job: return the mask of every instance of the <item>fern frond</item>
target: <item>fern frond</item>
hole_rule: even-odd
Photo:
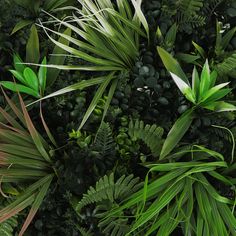
[[[81,236],[92,236],[93,235],[89,230],[88,232],[85,228],[78,226],[77,227],[78,231],[80,232]]]
[[[180,9],[184,14],[188,15],[192,15],[199,11],[200,11],[201,7],[203,7],[203,0],[182,0],[180,1],[179,2]]]
[[[178,18],[178,23],[182,29],[187,26],[189,25],[193,28],[200,27],[206,24],[205,20],[206,18],[204,16],[198,15],[187,15],[181,14]]]
[[[228,74],[234,70],[236,69],[236,53],[233,53],[233,54],[224,59],[223,61],[215,66],[215,68],[219,74],[227,75]]]
[[[101,202],[105,200],[109,201],[112,203],[115,201],[119,201],[119,200],[124,198],[135,192],[135,191],[141,187],[142,183],[139,183],[139,178],[134,178],[134,176],[130,175],[126,177],[124,175],[119,178],[115,183],[114,179],[114,175],[113,173],[108,176],[106,175],[97,182],[95,188],[91,186],[87,192],[87,194],[84,194],[82,199],[75,207],[76,212],[78,212],[85,206],[90,204],[97,203]]]
[[[19,217],[16,215],[14,216],[13,216],[7,220],[1,223],[0,224],[0,235],[3,236],[12,236],[14,235],[14,231],[18,224],[17,218]],[[0,204],[4,205],[7,203],[2,203]],[[7,201],[8,203],[8,200]]]
[[[94,144],[94,150],[98,151],[102,157],[104,157],[112,154],[113,153],[115,149],[115,145],[114,140],[112,136],[112,131],[109,124],[104,122],[103,122],[100,127],[97,133],[96,138]]]
[[[151,125],[148,124],[146,125],[145,126],[143,121],[136,120],[134,123],[132,119],[129,124],[129,128],[128,133],[133,141],[142,140],[150,149],[152,153],[155,157],[159,155],[162,144],[162,136],[164,131],[163,128],[159,127],[156,125],[155,124]]]

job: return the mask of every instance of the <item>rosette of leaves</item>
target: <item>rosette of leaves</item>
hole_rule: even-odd
[[[184,112],[181,116],[175,123],[169,132],[161,151],[160,158],[161,159],[165,158],[173,149],[184,135],[190,127],[195,116],[195,111],[200,108],[206,109],[215,112],[234,111],[236,110],[235,106],[222,100],[232,89],[228,88],[224,88],[230,83],[224,83],[216,85],[217,74],[216,70],[211,72],[210,71],[207,59],[200,75],[200,77],[195,67],[192,74],[192,83],[191,87],[186,75],[181,68],[178,62],[166,51],[158,46],[158,52],[165,66],[170,73],[172,78],[185,98],[191,102],[193,106]]]
[[[43,66],[40,66],[40,67],[37,75],[30,67],[26,67],[23,63],[23,62],[19,56],[15,54],[14,57],[14,64],[15,70],[10,70],[11,74],[13,75],[17,82],[5,81],[1,81],[0,83],[3,87],[12,91],[17,92],[24,93],[32,96],[36,98],[39,98],[43,96],[46,86],[47,72],[47,68]],[[47,62],[45,57],[42,62],[41,65],[46,65]]]
[[[93,79],[87,80],[82,83],[86,84],[83,88],[96,84],[100,85],[82,122],[79,129],[83,126],[107,88],[110,86],[108,97],[105,107],[103,119],[106,113],[117,86],[119,79],[127,76],[127,71],[131,70],[139,53],[139,44],[140,36],[145,37],[149,39],[149,30],[147,22],[142,12],[141,7],[142,1],[132,0],[131,3],[124,0],[117,0],[115,5],[109,0],[96,1],[86,0],[79,0],[82,6],[82,9],[71,7],[62,8],[62,10],[69,9],[73,9],[73,15],[61,20],[54,16],[48,13],[55,23],[56,22],[72,31],[72,36],[67,35],[56,31],[48,27],[43,23],[38,24],[42,27],[49,38],[54,44],[65,51],[71,59],[78,61],[72,65],[59,65],[55,64],[47,65],[48,67],[66,70],[99,71],[110,71],[110,75],[101,77],[95,84]],[[57,41],[49,33],[53,33],[58,36],[65,39],[70,45]],[[70,87],[50,95],[50,97],[65,93],[71,91]],[[60,54],[56,56],[65,56],[65,54]],[[80,89],[81,85],[76,88]]]
[[[226,236],[229,235],[236,235],[235,227],[236,223],[236,219],[234,213],[234,200],[221,195],[214,184],[219,182],[231,189],[235,188],[229,177],[223,175],[221,170],[227,170],[227,164],[221,154],[210,150],[200,146],[196,146],[186,157],[190,160],[190,155],[192,156],[191,161],[184,161],[184,159],[177,160],[171,163],[157,163],[145,165],[150,169],[146,177],[144,188],[131,195],[122,202],[119,207],[111,209],[103,220],[107,220],[113,217],[121,215],[122,219],[126,219],[122,214],[127,210],[135,206],[137,210],[133,218],[134,220],[131,226],[131,230],[125,235],[171,235],[177,228],[182,229],[183,235],[205,235],[203,236],[218,235]],[[156,177],[149,181],[149,173],[153,173]],[[127,216],[130,220],[132,216]]]
[[[87,65],[61,66],[61,69],[69,69],[97,71],[110,71],[123,70],[132,67],[134,61],[139,54],[139,36],[148,37],[149,30],[146,20],[141,10],[141,1],[132,0],[132,4],[135,9],[135,14],[133,14],[130,4],[126,1],[122,0],[116,1],[117,11],[110,0],[95,1],[87,0],[79,0],[82,6],[81,10],[74,7],[67,7],[67,9],[73,9],[75,13],[71,16],[67,16],[68,20],[61,20],[49,14],[53,18],[55,22],[73,30],[72,31],[78,37],[71,37],[62,33],[53,30],[42,24],[40,24],[51,41],[76,58],[82,59],[83,61],[88,63]],[[68,46],[53,39],[49,34],[51,32],[64,38],[70,42],[73,46]],[[146,31],[145,34],[140,26],[143,25]]]
[[[19,104],[20,108],[17,107],[7,95],[3,92],[7,102],[11,111],[8,112],[1,108],[0,109],[1,114],[4,119],[4,122],[0,122],[0,179],[3,190],[5,184],[14,188],[14,186],[21,186],[22,191],[15,196],[15,200],[10,203],[2,209],[0,211],[0,223],[5,221],[14,216],[26,208],[31,206],[29,213],[19,233],[19,236],[23,235],[36,213],[41,204],[54,177],[54,171],[52,167],[52,157],[50,154],[50,146],[38,132],[35,128],[23,102],[22,98],[19,95]],[[48,134],[50,133],[43,119],[42,120],[45,128]]]

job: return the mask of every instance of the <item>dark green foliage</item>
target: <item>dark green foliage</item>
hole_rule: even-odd
[[[120,206],[137,190],[142,189],[137,176],[143,180],[149,170],[144,166],[148,163],[169,165],[169,160],[173,163],[181,156],[184,162],[190,162],[195,155],[183,156],[173,152],[173,159],[162,161],[158,160],[164,139],[174,123],[191,105],[178,90],[156,52],[156,46],[160,46],[177,58],[188,78],[190,78],[194,62],[199,71],[207,56],[211,68],[219,71],[219,82],[230,82],[229,87],[235,88],[236,66],[236,34],[232,36],[223,49],[218,46],[216,51],[216,21],[221,23],[221,36],[225,36],[235,25],[236,9],[235,0],[143,0],[141,6],[150,27],[150,42],[141,36],[138,45],[139,51],[132,64],[133,68],[126,74],[117,74],[119,81],[103,124],[101,120],[109,90],[109,85],[82,130],[77,130],[98,87],[76,91],[43,101],[42,105],[45,119],[58,143],[58,148],[54,150],[56,163],[53,167],[58,175],[58,182],[50,191],[26,235],[45,236],[117,236],[125,236],[141,215],[134,215],[141,212],[144,196],[140,195],[141,208],[137,208],[137,204],[118,213],[111,217],[106,217]],[[75,7],[80,9],[80,2],[72,0],[51,1],[35,1],[24,7],[20,7],[12,1],[2,0],[0,12],[0,46],[1,52],[0,67],[0,81],[13,80],[8,70],[12,67],[12,53],[17,52],[23,59],[26,54],[26,45],[29,38],[31,25],[39,19],[43,22],[54,20],[41,11],[36,3],[40,2],[40,6],[64,22],[70,22],[70,10],[52,12],[54,5],[69,2]],[[235,182],[235,163],[231,167],[233,142],[230,134],[227,130],[211,126],[216,125],[228,128],[236,139],[235,113],[216,113],[199,109],[188,131],[177,146],[176,152],[189,151],[193,149],[193,145],[205,144],[206,147],[222,154],[231,170],[223,175]],[[183,186],[186,195],[177,194],[157,218],[130,235],[144,236],[156,221],[166,216],[166,221],[162,225],[160,231],[154,231],[152,235],[179,236],[185,235],[181,230],[186,226],[186,216],[189,212],[185,203],[180,211],[180,206],[189,198],[191,193],[187,186],[188,181],[193,181],[192,187],[203,183],[197,180],[197,175],[193,174],[188,178],[183,178]],[[44,94],[46,95],[83,80],[106,75],[104,71],[98,72],[63,71],[55,73],[55,69],[48,68],[50,80]],[[63,50],[53,50],[54,46],[43,32],[42,28],[36,26],[39,38],[40,61],[46,56],[49,64],[61,64],[60,57],[49,54],[64,54]],[[235,196],[233,189],[205,172],[206,182],[213,186],[221,196],[234,200]],[[10,236],[14,235],[16,222],[13,218],[0,225],[0,236],[5,236],[1,228],[9,229]],[[29,108],[38,130],[42,129],[38,111],[38,103]],[[64,64],[90,66],[87,62],[82,65],[80,58],[67,57]],[[153,173],[149,175],[150,184],[169,173]],[[20,20],[26,20],[30,23],[15,30],[14,35],[9,35]],[[165,200],[165,190],[172,194],[173,182],[160,189]],[[225,98],[235,105],[235,93],[233,89]],[[203,57],[194,46],[192,40],[201,46],[206,53]],[[155,202],[154,197],[145,203],[144,211],[151,208]],[[63,33],[66,28],[55,24],[51,29]],[[181,220],[175,231],[170,234],[162,234],[176,225]],[[194,218],[198,215],[196,208],[199,198],[194,203]],[[76,213],[70,203],[75,201],[78,208]],[[53,78],[59,74],[58,79],[51,87]],[[20,214],[17,220],[21,224],[23,218]],[[81,40],[76,35],[72,31],[72,37]],[[35,51],[32,45],[28,53]],[[80,138],[71,136],[81,133]],[[58,38],[49,32],[54,39]],[[215,231],[216,225],[212,216]],[[83,50],[91,56],[95,55]],[[111,2],[116,6],[116,0]],[[211,159],[205,163],[212,163]],[[222,174],[222,167],[218,171]],[[205,159],[204,155],[198,157]],[[160,194],[154,196],[159,198]]]
[[[135,123],[132,119],[129,124],[129,130],[128,132],[130,136],[133,141],[141,140],[149,147],[151,151],[153,156],[157,157],[160,153],[161,147],[163,143],[162,136],[164,131],[163,128],[156,126],[158,125],[153,124],[153,125],[146,124],[145,126],[143,121],[136,120]]]

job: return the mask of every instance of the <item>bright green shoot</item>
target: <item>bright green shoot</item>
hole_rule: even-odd
[[[166,51],[162,47],[157,47],[158,52],[167,70],[169,71],[172,78],[183,95],[192,103],[193,103],[193,107],[188,110],[183,114],[179,118],[174,124],[171,129],[165,141],[160,155],[160,159],[165,158],[174,148],[182,138],[187,131],[191,125],[194,118],[196,114],[195,112],[199,107],[210,110],[215,112],[234,111],[236,110],[236,108],[234,105],[221,100],[223,98],[229,93],[233,90],[229,88],[224,88],[230,83],[224,83],[216,85],[217,73],[216,71],[211,72],[207,60],[204,65],[200,77],[195,67],[192,74],[192,85],[190,85],[189,81],[186,75],[177,61]]]
[[[10,70],[10,71],[16,80],[16,82],[6,81],[4,81],[0,82],[1,85],[7,89],[11,90],[11,91],[23,93],[30,95],[36,98],[40,98],[43,96],[46,86],[47,72],[47,68],[45,67],[46,63],[47,63],[46,58],[44,58],[39,69],[38,74],[35,73],[30,67],[26,67],[18,55],[14,55],[14,64],[15,70]]]
[[[235,109],[233,105],[218,100],[224,97],[233,90],[229,88],[225,88],[230,82],[215,85],[217,76],[217,71],[210,72],[210,71],[207,59],[202,70],[200,77],[195,66],[192,75],[192,84],[191,86],[188,84],[175,74],[170,72],[172,78],[180,90],[190,102],[197,106],[200,106],[207,109],[217,111],[223,111]]]

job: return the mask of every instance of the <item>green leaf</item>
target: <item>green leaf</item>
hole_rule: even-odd
[[[30,68],[29,67],[25,68],[25,69],[23,73],[25,80],[27,83],[29,87],[30,87],[38,93],[39,91],[39,83],[38,78],[34,71]]]
[[[26,66],[24,65],[22,60],[18,54],[14,54],[13,58],[14,62],[14,66],[16,71],[18,71],[18,72],[23,74],[23,72]]]
[[[199,92],[199,88],[200,82],[198,73],[196,68],[194,65],[194,69],[192,75],[192,90],[195,96],[196,101],[198,101]]]
[[[199,101],[202,102],[203,102],[207,100],[212,98],[212,96],[214,96],[218,91],[219,93],[221,89],[229,84],[229,82],[225,83],[223,83],[215,86],[210,89],[209,90],[205,92],[204,97],[201,97],[203,98]],[[230,92],[230,89],[229,90]],[[216,97],[217,99],[217,96]]]
[[[143,1],[139,1],[131,0],[133,5],[135,9],[135,16],[137,16],[141,23],[144,27],[145,28],[148,39],[149,42],[149,27],[146,19],[141,9],[141,2]]]
[[[40,101],[53,97],[61,95],[67,93],[77,90],[82,90],[88,87],[99,84],[103,83],[105,81],[106,77],[99,77],[97,78],[90,79],[88,80],[84,80],[80,82],[74,84],[66,87],[50,94],[42,98],[27,105],[28,106],[30,106]]]
[[[98,102],[102,96],[105,90],[113,78],[113,73],[107,76],[107,77],[104,81],[100,86],[96,92],[87,110],[79,127],[78,130],[80,130],[84,125],[95,108]]]
[[[228,45],[236,32],[236,27],[234,27],[225,34],[222,39],[221,46],[221,47],[224,51]]]
[[[185,95],[187,89],[188,89],[192,90],[191,89],[190,85],[186,83],[179,77],[175,74],[170,72],[170,74],[175,83],[181,92]]]
[[[50,185],[53,178],[52,176],[42,187],[39,192],[35,198],[34,202],[33,203],[30,211],[23,225],[19,234],[19,236],[23,236],[23,235],[28,227],[29,225],[32,221],[43,200],[48,190]]]
[[[26,48],[26,61],[32,63],[38,63],[39,61],[40,55],[39,46],[39,42],[38,33],[35,25],[33,24],[30,31],[30,36],[27,43]]]
[[[31,119],[25,106],[23,101],[21,97],[19,95],[19,98],[21,106],[26,123],[28,129],[35,144],[35,145],[42,156],[46,161],[50,163],[51,161],[51,160],[43,144],[43,140],[35,128]]]
[[[214,102],[208,105],[204,106],[204,108],[214,111],[219,112],[231,111],[235,111],[236,110],[236,106],[235,106],[232,104],[226,102],[220,101],[216,102]]]
[[[194,116],[194,111],[192,108],[191,110],[187,110],[175,123],[169,132],[167,137],[163,145],[160,156],[160,159],[164,159],[175,147],[187,131],[189,128],[193,120]]]
[[[204,60],[206,57],[205,52],[203,48],[193,41],[192,40],[192,44],[193,44],[195,48]]]
[[[175,43],[177,31],[178,27],[176,23],[174,23],[171,27],[166,34],[165,39],[165,43],[166,47],[173,47],[174,43]]]
[[[167,70],[173,74],[177,75],[180,78],[189,86],[190,86],[189,82],[187,77],[181,68],[179,64],[172,56],[172,55],[167,52],[167,51],[160,47],[157,47],[158,52]]]
[[[221,90],[216,92],[211,96],[203,102],[202,101],[201,106],[211,105],[209,104],[213,102],[214,102],[224,97],[233,90],[231,89],[225,88],[227,89],[221,89]]]
[[[23,74],[15,70],[10,70],[10,71],[17,80],[18,80],[23,84],[28,85],[27,82],[26,82],[24,77]]]
[[[101,123],[102,124],[104,120],[106,115],[111,101],[113,97],[115,91],[117,87],[118,81],[118,79],[117,79],[113,80],[113,81],[110,88],[107,99],[105,104],[104,109],[103,115]]]
[[[199,59],[201,57],[198,55],[194,55],[183,53],[178,53],[176,56],[178,60],[180,60],[186,63],[193,63]]]
[[[40,96],[39,93],[35,91],[32,89],[20,84],[12,83],[14,82],[2,81],[4,82],[0,82],[1,85],[6,88],[12,91],[16,92],[20,92],[28,94],[37,98],[41,97]]]
[[[33,23],[35,21],[29,20],[22,20],[16,24],[11,33],[11,35],[12,35],[21,29]]]
[[[211,84],[210,75],[210,71],[208,61],[207,59],[206,61],[203,68],[201,75],[200,81],[199,94],[199,99],[200,99],[204,98],[205,94],[208,90],[209,89]]]
[[[51,86],[56,80],[60,72],[60,69],[50,68],[49,70],[48,68],[47,81],[47,86]],[[48,64],[62,65],[64,64],[65,60],[66,57],[64,56],[59,57],[51,56],[49,60]],[[56,45],[53,50],[52,54],[63,54],[65,51],[61,48]],[[58,41],[59,42],[63,44],[68,46],[70,42],[62,37],[60,37]],[[63,34],[71,36],[71,29],[67,28],[63,33]]]
[[[43,93],[44,95],[45,88],[46,88],[47,72],[47,67],[45,66],[40,66],[38,73],[38,80],[42,95]],[[42,65],[46,65],[47,63],[46,57],[45,56],[41,64]]]

